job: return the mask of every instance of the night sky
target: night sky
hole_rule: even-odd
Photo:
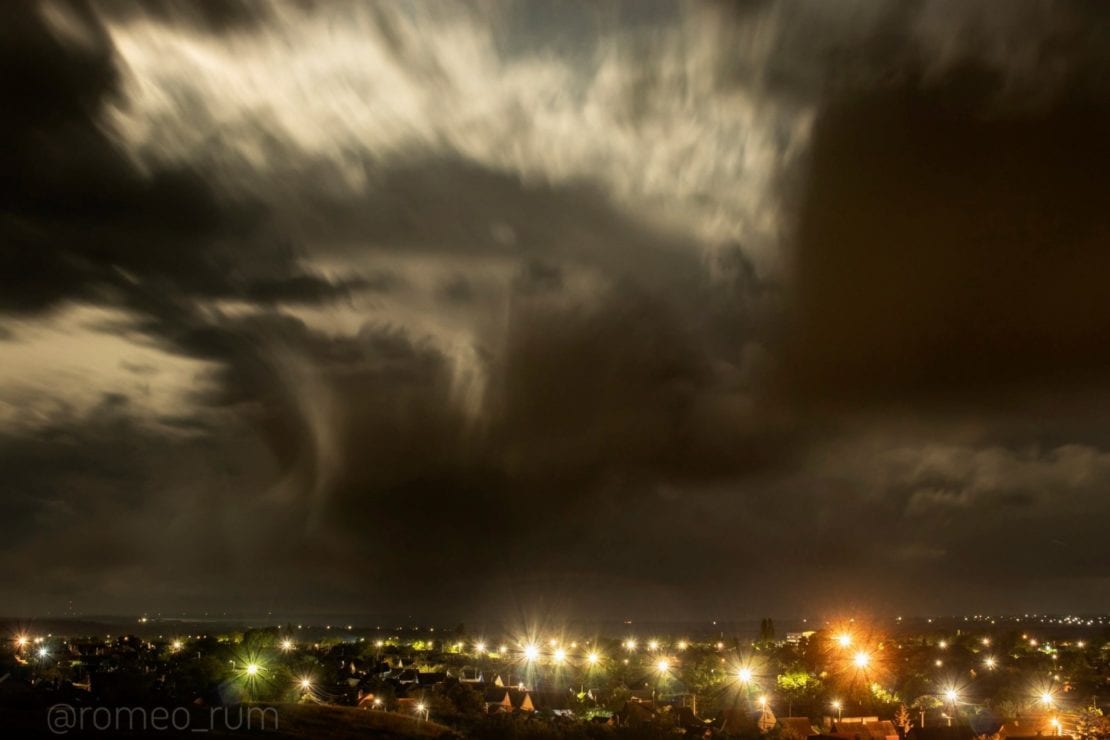
[[[1099,2],[817,2],[673,3],[4,3],[0,13],[0,199],[0,611],[5,615],[228,610],[512,618],[523,612],[606,618],[688,619],[855,613],[900,614],[1106,610],[1110,589],[1110,7]]]

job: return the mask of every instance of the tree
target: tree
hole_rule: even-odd
[[[1110,718],[1106,717],[1098,707],[1091,706],[1078,713],[1076,720],[1076,729],[1079,736],[1085,738],[1105,738],[1110,737]]]
[[[894,725],[900,732],[903,737],[907,736],[912,726],[911,713],[905,704],[901,703],[896,711],[894,715]]]
[[[787,714],[793,717],[793,704],[796,700],[811,699],[820,688],[820,682],[804,670],[792,670],[777,676],[776,681],[779,694],[786,698],[788,703]]]

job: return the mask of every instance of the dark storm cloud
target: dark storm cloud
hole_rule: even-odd
[[[1108,126],[1097,6],[1015,4],[987,14],[978,5],[773,3],[682,8],[663,6],[491,7],[488,21],[464,12],[271,5],[14,5],[4,26],[4,202],[0,330],[10,367],[0,378],[7,570],[38,562],[37,578],[5,584],[4,601],[32,613],[73,597],[85,609],[422,610],[432,616],[544,604],[596,614],[672,617],[877,606],[892,598],[914,609],[1091,607],[1107,594],[1099,529],[1110,442],[1098,421],[1108,401],[1110,309],[1098,280],[1109,269],[1099,134]],[[921,588],[959,569],[963,580],[936,598]],[[1031,548],[985,548],[1017,533]],[[889,584],[891,559],[906,585]]]
[[[1012,384],[1065,389],[1076,384],[1103,384],[1109,370],[1106,337],[1110,335],[1110,301],[1101,278],[1110,272],[1110,222],[1100,176],[1110,162],[1101,141],[1110,119],[1105,93],[1064,98],[1050,109],[1022,112],[990,110],[1000,78],[972,65],[930,83],[916,80],[839,99],[824,111],[816,128],[812,171],[799,228],[797,322],[791,366],[802,388],[818,395],[898,399],[921,394],[956,395],[962,403],[1000,389],[1012,399]]]

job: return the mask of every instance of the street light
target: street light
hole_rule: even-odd
[[[597,665],[600,659],[599,653],[594,652],[590,652],[587,656],[587,662],[592,666]]]
[[[950,728],[952,725],[952,717],[956,714],[957,710],[958,693],[953,687],[946,690],[944,695],[951,707],[951,714],[946,714],[947,724]]]
[[[870,656],[867,652],[861,651],[856,653],[853,659],[853,663],[857,668],[862,669],[867,668],[870,662]]]
[[[290,651],[294,648],[294,644],[292,640],[288,638],[282,640],[281,645],[281,649],[286,652]]]
[[[745,684],[749,683],[752,679],[753,675],[751,669],[746,667],[743,667],[738,670],[738,678],[741,682]]]
[[[246,672],[248,676],[256,676],[259,672],[260,668],[258,664],[254,663],[249,663],[246,667]]]
[[[1041,694],[1040,701],[1047,707],[1051,707],[1054,702],[1054,695],[1050,692],[1047,691]]]
[[[845,648],[850,646],[852,642],[852,636],[847,633],[842,633],[837,637],[837,641],[840,646]]]
[[[838,700],[834,700],[831,705],[837,711],[838,719],[838,723],[842,718],[842,702]]]
[[[669,659],[663,658],[657,662],[656,666],[657,670],[661,673],[665,673],[669,670],[670,666]]]
[[[984,660],[984,664],[989,670],[993,670],[996,667],[997,663],[996,659],[992,656],[988,657]]]
[[[535,661],[539,655],[539,650],[534,644],[530,644],[524,647],[524,656],[527,661]]]
[[[554,655],[553,655],[555,663],[561,664],[566,658],[566,654],[565,649],[559,648],[554,651]]]
[[[483,654],[486,650],[486,644],[483,642],[477,642],[475,645],[475,649],[478,654]]]

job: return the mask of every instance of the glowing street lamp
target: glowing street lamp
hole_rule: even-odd
[[[768,699],[766,695],[761,695],[758,700],[760,706],[762,710],[766,710],[768,702]]]
[[[598,664],[600,660],[600,655],[596,652],[590,652],[587,656],[587,661],[589,665],[594,666]]]
[[[556,664],[560,664],[564,662],[566,658],[566,652],[563,648],[559,648],[554,651],[553,657]]]
[[[282,640],[281,645],[281,649],[286,652],[290,651],[294,648],[294,644],[292,640],[288,638]]]
[[[475,644],[475,649],[477,653],[481,654],[485,653],[486,649],[486,644],[480,641]]]
[[[301,688],[306,691],[310,690],[312,686],[312,681],[308,678],[302,678],[300,682]]]
[[[41,647],[38,652],[38,657],[41,659],[46,659],[49,655],[49,650],[45,647]]]
[[[984,660],[984,664],[988,670],[994,670],[997,664],[996,660],[993,656],[989,656]]]
[[[1054,734],[1058,736],[1061,734],[1061,723],[1058,717],[1052,717],[1051,724],[1054,729]]]
[[[742,683],[747,684],[752,680],[753,676],[751,669],[746,667],[743,667],[739,669],[737,674],[738,678]]]
[[[1047,691],[1042,693],[1040,697],[1040,701],[1047,707],[1051,707],[1054,703],[1054,697],[1052,693]]]
[[[871,657],[867,652],[861,651],[855,654],[853,658],[853,664],[859,669],[864,669],[868,667],[870,663]]]
[[[657,661],[656,667],[659,673],[664,674],[668,671],[670,667],[670,663],[668,659],[664,658]]]
[[[649,650],[653,652],[659,650],[659,644],[657,640],[651,640],[648,644]]]
[[[427,705],[423,703],[416,704],[416,710],[419,714],[423,714],[425,720],[429,719],[428,718],[428,714],[429,710]]]
[[[832,708],[836,710],[838,718],[838,723],[842,718],[842,702],[839,700],[834,700],[831,704]]]
[[[251,677],[257,676],[260,670],[260,666],[256,663],[251,662],[246,665],[246,674]]]
[[[836,639],[839,646],[845,648],[849,647],[852,643],[852,636],[847,633],[843,633],[838,635]]]
[[[524,657],[528,662],[535,661],[539,656],[539,650],[537,646],[533,644],[525,645],[524,652]]]
[[[955,715],[957,710],[958,692],[953,688],[949,688],[944,693],[945,698],[951,707],[951,713],[945,715],[947,720],[947,726],[951,727],[952,723],[953,715]]]
[[[15,641],[17,648],[23,648],[29,642],[28,638],[24,635],[18,635]]]

